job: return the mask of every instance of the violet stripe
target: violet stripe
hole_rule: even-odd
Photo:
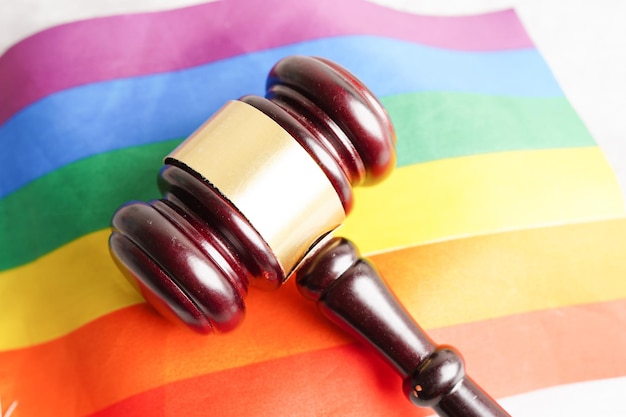
[[[0,109],[0,124],[29,104],[57,91],[93,82],[182,69],[242,54],[323,37],[357,34],[384,36],[438,47],[461,50],[501,50],[525,48],[533,46],[514,11],[510,10],[474,16],[448,17],[419,16],[390,9],[361,0],[317,0],[313,2],[289,2],[285,0],[267,0],[263,2],[249,2],[242,8],[239,0],[225,0],[170,11],[99,18],[58,26],[35,35],[10,48],[0,59]],[[494,32],[506,35],[493,36]],[[288,13],[279,12],[288,9]]]

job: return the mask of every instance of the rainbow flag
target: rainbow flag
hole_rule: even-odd
[[[128,10],[65,22],[50,20],[49,26],[19,32],[0,46],[0,416],[236,416],[295,415],[369,416],[428,415],[430,410],[414,409],[402,395],[400,379],[364,347],[331,326],[296,290],[293,281],[274,293],[251,289],[244,325],[232,334],[203,337],[162,320],[123,279],[108,255],[109,220],[116,207],[129,200],[158,198],[155,178],[163,157],[225,102],[248,93],[263,95],[266,72],[280,57],[296,54],[324,56],[346,67],[372,89],[388,110],[398,133],[398,168],[384,184],[355,191],[355,210],[338,234],[351,238],[376,265],[409,311],[437,342],[455,345],[464,355],[470,374],[514,415],[537,415],[537,409],[568,410],[570,416],[590,415],[579,403],[581,397],[616,408],[626,387],[626,255],[626,214],[624,194],[604,151],[580,119],[513,9],[460,16],[420,15],[360,0],[295,2],[231,0],[185,5],[169,1],[173,8],[137,0],[138,13]]]

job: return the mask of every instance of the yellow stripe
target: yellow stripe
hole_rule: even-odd
[[[64,246],[29,264],[0,273],[0,305],[2,309],[0,316],[0,349],[4,350],[38,343],[58,337],[116,309],[141,302],[141,298],[117,270],[108,253],[108,241],[109,229],[87,235]]]
[[[598,148],[583,148],[553,151],[537,151],[504,153],[460,158],[401,168],[384,185],[359,191],[357,197],[357,207],[342,232],[356,240],[364,253],[379,252],[390,248],[410,246],[451,237],[559,223],[578,222],[626,215],[620,192],[614,177]],[[80,238],[27,265],[0,273],[0,351],[43,342],[65,334],[94,319],[114,310],[141,302],[140,298],[121,276],[110,259],[107,248],[108,230],[103,230]],[[480,286],[480,277],[474,277],[476,285]]]
[[[600,149],[596,147],[505,152],[442,160],[399,168],[383,183],[374,187],[355,190],[355,208],[338,234],[348,237],[357,243],[363,253],[370,254],[397,248],[408,247],[444,239],[525,228],[620,217],[626,214],[622,195],[616,178]]]

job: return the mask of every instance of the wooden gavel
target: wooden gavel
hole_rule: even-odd
[[[352,186],[375,183],[388,176],[395,164],[395,133],[386,112],[371,92],[349,72],[333,62],[320,58],[294,56],[281,59],[269,72],[266,97],[248,96],[229,102],[166,158],[158,180],[164,198],[147,203],[131,202],[118,209],[113,218],[110,245],[113,260],[150,303],[166,317],[180,321],[200,333],[232,331],[244,317],[244,299],[250,284],[266,288],[277,288],[293,275],[301,294],[317,303],[324,315],[362,341],[369,343],[404,380],[403,391],[412,403],[421,407],[432,407],[440,416],[461,417],[509,416],[505,411],[465,374],[463,360],[455,348],[436,345],[396,300],[371,263],[360,257],[355,247],[346,239],[331,237],[353,205]]]

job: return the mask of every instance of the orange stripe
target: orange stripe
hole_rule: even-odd
[[[277,292],[251,291],[248,300],[249,314],[242,328],[229,335],[202,337],[167,324],[143,304],[123,309],[100,318],[63,337],[37,346],[0,353],[0,393],[3,398],[17,398],[24,409],[32,400],[41,406],[33,415],[56,415],[69,400],[76,415],[83,415],[144,391],[183,379],[346,344],[350,341],[337,331],[332,331],[310,303],[304,302],[291,283]],[[374,260],[409,309],[424,327],[429,328],[477,319],[473,313],[483,305],[492,304],[491,317],[510,314],[509,303],[529,310],[537,309],[541,299],[549,307],[565,300],[576,304],[594,300],[594,287],[616,285],[622,282],[626,272],[626,260],[622,252],[626,244],[626,220],[514,232],[441,243],[374,256]],[[568,299],[568,287],[588,285],[588,300]],[[479,288],[471,287],[471,277],[480,274],[486,283]],[[518,293],[516,283],[534,280],[526,293]],[[448,293],[460,294],[458,301]],[[448,299],[442,306],[437,300]]]
[[[397,295],[424,327],[433,328],[513,314],[577,304],[597,302],[626,298],[626,219],[518,231],[453,240],[372,256],[371,258]]]
[[[255,291],[249,296],[248,308],[259,314],[249,314],[240,330],[226,335],[200,336],[163,320],[145,304],[128,307],[98,319],[67,335],[50,342],[23,349],[0,352],[0,392],[3,398],[18,398],[21,409],[27,409],[29,401],[35,401],[34,407],[43,407],[33,414],[20,410],[25,415],[54,416],[64,407],[63,402],[71,401],[74,415],[81,416],[131,395],[177,380],[280,357],[301,353],[324,346],[334,346],[347,343],[348,339],[338,332],[329,332],[327,323],[317,313],[312,303],[304,302],[293,286],[278,293]]]
[[[428,415],[426,411],[414,410],[402,396],[400,378],[380,361],[371,359],[371,353],[358,344],[312,352],[175,382],[124,400],[94,415],[99,417],[125,415],[177,416],[203,416],[209,409],[212,415],[239,416],[275,415],[278,409],[282,415],[310,415],[327,414],[358,417],[367,416]],[[493,396],[500,397],[546,387],[593,379],[608,378],[626,374],[626,361],[618,356],[626,349],[626,333],[621,330],[626,322],[626,300],[614,302],[540,312],[485,322],[463,325],[431,332],[439,339],[454,342],[463,351],[473,377]]]
[[[293,284],[289,284],[277,292],[251,291],[248,299],[249,315],[241,329],[225,336],[200,337],[175,327],[160,319],[144,304],[123,309],[94,321],[63,337],[37,346],[0,353],[0,393],[3,398],[20,400],[20,409],[27,409],[30,401],[36,401],[32,415],[56,415],[70,400],[76,415],[83,415],[144,391],[184,379],[267,361],[344,345],[350,340],[326,324],[311,303],[304,302]],[[626,271],[623,249],[626,245],[626,221],[622,220],[515,232],[457,240],[378,255],[372,258],[413,314],[424,327],[431,328],[462,321],[480,320],[473,311],[485,311],[471,299],[482,291],[493,295],[488,303],[494,317],[506,315],[519,299],[541,299],[548,306],[566,301],[582,303],[594,300],[594,289],[609,287],[623,281]],[[460,345],[468,356],[483,352],[484,347],[475,348],[465,346],[477,340],[486,340],[486,336],[469,332],[452,341]],[[568,299],[569,287],[574,281],[578,287],[587,285],[588,300]],[[521,294],[514,284],[530,279],[537,283]],[[511,336],[495,334],[492,344],[507,343]],[[451,297],[441,306],[441,293],[458,294],[458,299]],[[481,275],[481,289],[471,285],[472,277]],[[484,325],[508,328],[497,320]],[[479,358],[470,362],[482,363],[485,359]]]

